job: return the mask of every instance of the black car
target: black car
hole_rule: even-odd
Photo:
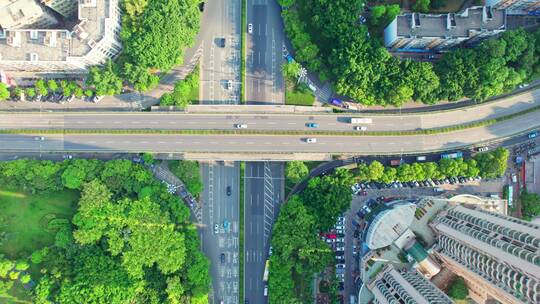
[[[219,47],[224,48],[226,44],[226,39],[224,38],[218,38],[217,43]]]
[[[203,12],[204,11],[205,3],[206,2],[203,2],[199,3],[199,8],[200,12]]]
[[[231,196],[232,191],[231,190],[231,186],[227,186],[226,191],[227,196]]]
[[[225,255],[223,252],[220,256],[220,260],[223,265],[225,262]]]

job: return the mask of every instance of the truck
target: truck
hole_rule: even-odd
[[[269,273],[269,259],[267,259],[265,263],[265,267],[263,275],[263,281],[266,282],[268,281]]]
[[[459,151],[456,152],[448,153],[446,153],[441,155],[441,159],[454,159],[461,158],[463,157],[463,153]]]
[[[357,118],[351,117],[349,121],[352,124],[370,124],[372,123],[372,119],[370,118]]]

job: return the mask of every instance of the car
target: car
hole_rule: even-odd
[[[46,139],[42,136],[37,136],[33,138],[35,139],[33,140],[39,141],[43,141]]]
[[[335,228],[337,230],[342,230],[345,228],[341,225],[336,225]]]
[[[528,133],[527,137],[530,139],[532,139],[538,137],[538,136],[540,133],[537,131],[529,133]]]
[[[228,90],[232,90],[232,85],[233,87],[232,80],[228,79],[230,80],[226,80],[225,84],[225,88]]]
[[[199,8],[200,12],[203,12],[205,7],[205,2],[200,2],[199,4]]]
[[[74,156],[67,154],[69,155],[63,155],[63,159],[72,159],[73,157]]]
[[[250,22],[247,27],[248,33],[251,34],[253,33],[253,26]]]
[[[340,238],[336,238],[336,242],[344,243],[345,241],[346,240],[342,237]]]
[[[223,223],[223,225],[224,231],[228,231],[230,228],[230,223],[229,221],[225,219]]]
[[[217,234],[219,233],[219,226],[220,225],[216,224],[214,226],[214,233]]]
[[[484,152],[489,150],[489,147],[485,146],[481,147],[479,147],[475,150],[478,152]]]
[[[263,293],[266,298],[268,295],[268,287],[266,284],[264,287]]]
[[[306,123],[306,127],[311,128],[317,128],[320,126],[316,123],[312,122],[308,123]]]
[[[345,267],[345,264],[336,264],[336,266],[335,264],[336,268],[341,269],[345,269],[346,265]]]
[[[247,124],[242,124],[238,123],[240,124],[236,124],[233,126],[237,129],[247,129]]]
[[[336,251],[343,251],[346,249],[343,247],[336,247]]]
[[[99,96],[97,95],[92,98],[92,102],[97,103],[101,100],[102,100],[104,96]]]
[[[231,190],[231,186],[227,186],[226,188],[226,192],[227,196],[231,196],[232,191]]]
[[[344,289],[344,283],[343,282],[339,282],[338,286],[338,290],[341,291],[345,290]]]
[[[224,38],[218,38],[216,42],[217,42],[217,44],[219,47],[224,48],[226,44],[226,39]]]
[[[271,245],[269,248],[269,256],[271,256],[273,251],[273,247]]]
[[[353,130],[358,131],[366,131],[367,129],[367,127],[365,126],[355,126],[354,125]]]
[[[76,98],[74,97],[76,96],[72,95],[68,97],[67,96],[66,102],[70,103],[71,102]]]
[[[225,254],[223,253],[221,253],[220,258],[221,264],[224,264],[226,259],[225,256]]]
[[[306,138],[305,141],[307,143],[317,143],[317,139],[315,138]]]
[[[367,196],[368,192],[367,194],[367,191],[363,190],[359,192],[358,195],[363,196]]]
[[[336,251],[335,250],[335,255],[336,257],[340,256],[344,256],[345,252],[344,254],[344,251],[338,251],[340,250]]]

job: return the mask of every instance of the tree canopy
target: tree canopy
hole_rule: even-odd
[[[54,244],[34,251],[31,255],[31,261],[39,267],[41,275],[37,277],[24,273],[29,266],[26,261],[5,261],[0,258],[0,295],[13,284],[3,278],[29,283],[33,278],[36,284],[32,295],[34,303],[109,303],[113,304],[134,303],[206,303],[208,299],[208,289],[210,285],[209,262],[200,250],[198,234],[194,226],[189,223],[189,211],[179,198],[168,193],[165,185],[153,179],[151,173],[145,167],[127,160],[102,161],[77,159],[58,162],[22,159],[8,162],[0,162],[0,182],[10,188],[24,188],[30,191],[46,194],[66,188],[80,190],[80,197],[73,219],[58,218],[49,221],[47,229],[56,233]]]

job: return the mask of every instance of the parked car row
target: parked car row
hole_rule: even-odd
[[[536,142],[532,141],[527,141],[529,142],[525,142],[519,145],[514,146],[513,150],[514,154],[521,154],[526,151],[535,147],[536,147]]]
[[[389,183],[367,182],[369,183],[357,183],[351,187],[354,194],[361,195],[366,195],[362,192],[369,189],[401,188],[408,187],[412,188],[419,187],[434,187],[439,185],[450,184],[454,184],[465,183],[473,181],[477,181],[482,180],[480,176],[476,177],[450,177],[442,179],[430,179],[421,181],[417,181],[403,182],[396,181]]]

